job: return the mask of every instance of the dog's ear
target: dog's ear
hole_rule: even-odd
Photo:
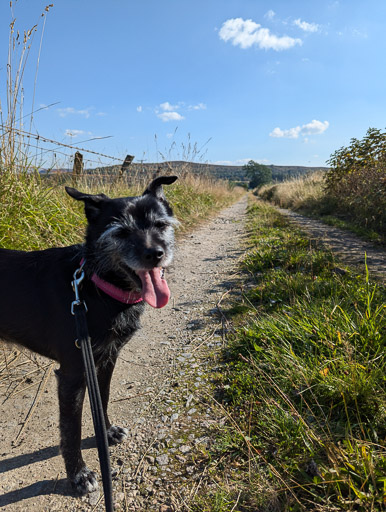
[[[164,193],[162,187],[162,185],[168,185],[173,183],[179,178],[176,176],[160,176],[152,181],[146,189],[143,194],[144,195],[151,194],[155,195],[158,199],[163,199],[165,198]]]
[[[65,191],[73,198],[79,201],[83,201],[85,206],[85,211],[86,217],[90,220],[95,219],[98,215],[101,209],[103,202],[109,197],[102,193],[95,195],[83,193],[74,188],[65,186]]]

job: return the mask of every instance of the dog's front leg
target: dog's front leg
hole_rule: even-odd
[[[81,431],[82,411],[85,392],[85,382],[82,370],[75,373],[73,367],[70,372],[64,371],[62,368],[56,372],[58,380],[58,387],[60,418],[60,448],[65,464],[67,475],[76,492],[83,495],[92,492],[98,488],[98,485],[95,473],[88,469],[83,460],[81,453]]]
[[[108,440],[110,445],[115,445],[124,441],[128,435],[128,431],[126,428],[113,425],[110,422],[107,411],[110,392],[110,385],[112,376],[116,361],[116,356],[110,356],[110,360],[102,362],[98,369],[98,380],[101,398],[104,414]]]

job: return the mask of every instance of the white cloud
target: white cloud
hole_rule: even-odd
[[[219,32],[219,38],[226,42],[231,41],[234,46],[239,46],[243,49],[246,49],[255,46],[265,50],[272,49],[276,51],[286,50],[298,44],[302,45],[302,40],[297,38],[296,39],[288,36],[280,36],[280,37],[270,33],[269,29],[265,28],[251,20],[245,20],[241,18],[233,18],[224,22]]]
[[[190,110],[206,110],[207,106],[203,103],[199,103],[195,105],[191,105],[187,108]]]
[[[361,29],[357,29],[355,28],[353,29],[352,30],[352,35],[355,37],[363,39],[367,39],[368,37],[368,35],[366,31]]]
[[[56,110],[59,112],[60,117],[65,117],[69,115],[80,115],[86,117],[84,118],[89,118],[90,116],[90,112],[92,109],[91,107],[84,109],[76,109],[72,107],[68,107],[64,108],[60,108]]]
[[[161,120],[165,122],[172,121],[180,121],[185,119],[184,114],[191,111],[195,111],[204,110],[208,107],[202,102],[192,105],[186,103],[181,101],[174,105],[167,101],[154,108],[154,112]],[[178,109],[181,112],[177,112]]]
[[[165,102],[160,104],[160,107],[163,111],[170,112],[177,110],[179,107],[179,105],[172,105],[168,102]]]
[[[317,120],[312,120],[311,122],[302,126],[301,130],[301,134],[304,135],[311,135],[320,134],[327,130],[329,126],[329,122],[327,121],[322,122]]]
[[[290,138],[294,139],[299,137],[299,134],[301,129],[298,125],[298,127],[292,128],[285,130],[280,129],[282,128],[276,127],[270,134],[271,137],[280,138]]]
[[[311,122],[301,126],[297,126],[289,129],[282,130],[281,128],[277,127],[269,134],[271,137],[278,138],[284,138],[297,139],[300,135],[304,136],[311,135],[316,135],[321,134],[326,131],[329,126],[329,122],[327,121],[322,122],[317,120],[312,120]]]
[[[299,18],[292,22],[301,29],[306,32],[317,32],[319,29],[320,28],[318,24],[314,23],[309,23],[305,21],[303,21]]]
[[[272,20],[274,17],[276,13],[271,9],[266,12],[268,13],[265,13],[264,17],[267,19]]]
[[[180,121],[184,119],[184,117],[180,114],[177,112],[163,112],[156,115],[164,122],[175,121]]]
[[[142,112],[143,111],[143,107],[141,106],[137,106],[136,110],[138,111],[136,112]]]

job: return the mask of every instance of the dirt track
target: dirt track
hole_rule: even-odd
[[[363,240],[344,230],[324,224],[316,220],[298,214],[290,210],[282,209],[277,208],[279,212],[289,217],[292,222],[308,233],[312,239],[322,240],[324,245],[331,249],[343,261],[355,266],[363,272],[365,268],[365,258],[367,263],[370,273],[386,282],[386,251],[383,249]]]

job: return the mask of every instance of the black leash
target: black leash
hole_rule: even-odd
[[[114,508],[113,504],[112,487],[110,460],[107,435],[104,416],[95,367],[93,354],[89,335],[86,315],[87,311],[87,307],[84,301],[80,300],[78,287],[84,278],[83,262],[78,270],[76,270],[73,277],[72,285],[75,295],[75,300],[71,305],[71,312],[75,317],[76,329],[77,335],[76,346],[81,349],[85,370],[85,374],[96,439],[99,456],[105,502],[105,508],[107,512],[113,512]]]

